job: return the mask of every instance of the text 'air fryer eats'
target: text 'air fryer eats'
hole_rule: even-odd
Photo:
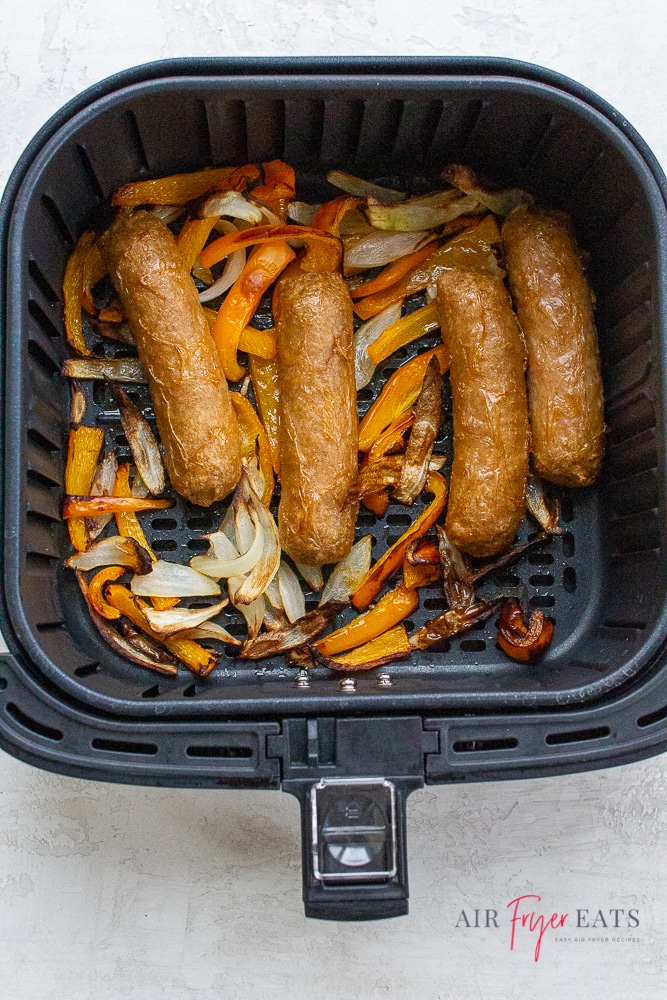
[[[521,189],[496,189],[464,167],[449,166],[444,189],[418,198],[333,170],[327,180],[344,193],[318,206],[296,200],[294,170],[280,160],[129,183],[114,193],[115,218],[105,233],[84,232],[68,262],[64,279],[65,328],[74,354],[63,366],[73,388],[64,513],[75,553],[68,557],[99,633],[117,652],[141,666],[173,676],[184,665],[201,677],[214,671],[221,647],[248,661],[283,653],[294,667],[357,672],[409,657],[497,615],[498,646],[516,661],[532,662],[549,647],[554,624],[513,594],[476,595],[477,582],[559,531],[557,501],[545,497],[542,480],[566,486],[590,486],[599,471],[603,449],[603,399],[591,298],[569,218],[539,205]],[[187,565],[156,557],[141,526],[142,513],[171,507],[170,487],[190,502],[193,514],[233,493],[227,512]],[[133,462],[120,462],[104,428],[88,424],[84,379],[109,383]],[[403,532],[374,563],[370,535],[353,542],[360,507],[384,519],[390,500],[415,513]],[[358,420],[358,397],[372,381],[378,365],[439,329],[442,340],[394,369]],[[405,624],[420,603],[420,588],[442,586],[447,609],[409,634]],[[452,391],[453,463],[434,450],[445,417],[442,391],[448,373]],[[214,620],[232,605],[248,628],[243,642]],[[155,421],[136,405],[131,386],[148,384]],[[520,545],[515,534],[528,511],[542,528]],[[301,579],[322,597],[308,612]],[[109,342],[125,344],[127,357],[106,357]],[[360,612],[327,634],[339,613]]]

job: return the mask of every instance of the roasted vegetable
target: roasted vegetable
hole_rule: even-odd
[[[246,641],[243,646],[240,653],[240,658],[253,660],[276,655],[285,651],[298,648],[307,644],[317,637],[340,612],[349,605],[339,601],[329,601],[328,603],[309,613],[304,617],[287,628],[279,629],[258,635]]]
[[[521,662],[534,662],[542,656],[550,644],[553,636],[553,623],[544,617],[543,612],[538,610],[531,613],[530,622],[526,624],[520,604],[515,600],[509,600],[504,603],[500,616],[497,639],[498,644],[508,656]]]
[[[415,415],[394,496],[401,503],[412,504],[422,489],[427,477],[434,444],[440,425],[442,409],[442,391],[443,381],[437,358],[432,357],[427,367],[421,389],[414,408]]]
[[[316,661],[321,664],[335,671],[351,672],[369,670],[397,661],[409,659],[411,652],[410,643],[405,628],[399,625],[348,653],[331,657],[327,656],[318,650],[317,646],[311,647]]]
[[[339,629],[313,644],[314,648],[326,656],[332,656],[368,642],[385,632],[410,615],[419,605],[419,599],[416,590],[410,590],[401,583],[397,588],[384,595],[375,606]]]
[[[68,453],[65,474],[65,489],[68,494],[84,496],[90,492],[98,463],[98,459],[104,440],[104,433],[102,429],[80,425],[69,430]],[[68,529],[72,543],[77,550],[84,551],[87,546],[87,536],[84,518],[93,512],[85,512],[77,515],[69,515]]]

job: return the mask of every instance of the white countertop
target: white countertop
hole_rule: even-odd
[[[558,778],[424,789],[412,795],[408,805],[411,905],[409,917],[367,925],[306,921],[302,913],[297,801],[275,792],[205,792],[136,788],[70,779],[38,771],[3,755],[0,760],[0,993],[16,1000],[206,1000],[311,996],[331,1000],[419,997],[423,1000],[526,1000],[533,995],[556,1000],[663,998],[667,943],[667,757],[610,770]],[[26,0],[21,4],[0,2],[0,189],[31,135],[72,95],[114,71],[150,60],[183,55],[445,54],[510,56],[549,66],[591,87],[628,117],[666,167],[667,7],[661,0],[638,0],[630,6],[614,0],[513,0],[477,0],[468,6],[441,0],[410,4],[396,0],[309,0],[301,5],[273,0],[114,0]],[[563,930],[546,930],[538,963],[533,960],[537,933],[519,928],[511,952],[508,902],[527,893],[542,897],[523,901],[520,912],[571,914]],[[497,910],[499,927],[475,927],[475,910]],[[576,931],[577,909],[580,921],[596,927]]]

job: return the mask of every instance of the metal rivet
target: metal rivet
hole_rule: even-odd
[[[381,672],[376,675],[376,682],[378,686],[384,687],[388,687],[393,686],[393,681],[390,674],[385,672]]]
[[[357,685],[357,680],[351,677],[346,677],[340,680],[340,687],[341,691],[349,693],[356,691]]]
[[[308,673],[306,670],[302,670],[295,676],[294,681],[294,685],[299,688],[308,688],[310,685],[310,678]]]

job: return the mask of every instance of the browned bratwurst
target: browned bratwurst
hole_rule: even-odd
[[[454,450],[446,524],[446,531],[453,542],[470,555],[484,557],[496,554],[511,544],[525,511],[525,492],[528,469],[528,418],[524,368],[524,347],[509,295],[501,280],[486,273],[455,269],[442,274],[437,283],[437,298],[443,341],[450,348]]]
[[[546,479],[567,486],[585,486],[594,482],[599,470],[604,448],[603,391],[591,296],[569,218],[562,213],[522,205],[509,215],[502,228],[510,284],[526,342],[528,363],[528,394],[535,470]]]
[[[133,332],[139,355],[147,370],[158,430],[165,450],[165,462],[173,488],[193,503],[208,506],[227,495],[235,486],[241,475],[240,436],[226,381],[218,360],[217,352],[191,278],[182,262],[174,237],[165,225],[150,213],[140,210],[129,213],[120,212],[103,239],[103,255]]]
[[[281,286],[277,318],[278,378],[280,401],[279,444],[281,460],[281,497],[278,516],[280,540],[283,550],[297,562],[314,566],[337,562],[347,555],[353,543],[358,505],[342,507],[357,474],[358,444],[358,424],[353,353],[353,328],[352,305],[348,289],[339,274],[304,273],[284,280]]]

